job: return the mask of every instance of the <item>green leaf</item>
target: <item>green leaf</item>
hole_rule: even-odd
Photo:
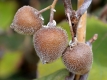
[[[66,69],[62,69],[57,71],[56,72],[44,77],[39,79],[34,79],[37,80],[65,80],[66,77],[69,73]]]
[[[98,39],[94,42],[93,46],[94,60],[96,63],[102,66],[107,67],[107,62],[106,64],[107,59],[106,55],[107,57],[107,48],[106,50],[107,42],[107,24],[105,24],[96,18],[94,17],[90,17],[89,19],[88,17],[87,30],[87,39],[90,39],[96,32],[98,35]]]
[[[98,38],[93,44],[93,48],[94,62],[92,69],[89,76],[89,80],[107,80],[107,61],[106,63],[107,59],[107,48],[106,50],[107,42],[107,24],[106,24],[102,22],[96,18],[95,17],[91,17],[89,18],[88,16],[87,27],[87,39],[89,39],[94,35],[92,34],[98,33]]]
[[[39,75],[40,73],[39,77],[45,76],[57,71],[60,69],[61,69],[65,68],[64,64],[63,64],[61,59],[57,59],[59,60],[52,62],[54,63],[47,64],[45,65],[40,62],[39,62],[38,67]]]
[[[0,1],[0,29],[6,30],[5,29],[9,28],[10,25],[14,16],[16,8],[17,8],[17,4],[16,1],[11,0],[13,1],[10,0],[8,1]]]
[[[0,59],[0,78],[6,78],[10,76],[16,72],[17,72],[18,67],[19,68],[22,58],[22,54],[20,52],[16,52],[6,51],[7,52],[3,54],[5,55],[3,56],[1,61]]]
[[[16,50],[23,45],[20,44],[23,44],[25,36],[23,35],[17,34],[19,33],[15,33],[13,34],[4,34],[1,36],[0,37],[0,45],[1,43],[0,47],[2,45],[9,49],[14,50]]]

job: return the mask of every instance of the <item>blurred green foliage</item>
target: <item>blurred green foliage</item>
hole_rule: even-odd
[[[43,77],[39,79],[34,79],[37,80],[65,80],[65,76],[66,78],[69,74],[69,72],[65,69],[60,69],[62,70],[58,70],[54,73],[47,76]]]
[[[88,80],[107,80],[107,48],[106,50],[107,42],[107,24],[104,23],[99,20],[93,16],[91,17],[89,16],[87,20],[87,40],[88,40],[96,33],[98,33],[98,40],[93,43],[93,51],[94,59],[92,68],[89,75]],[[4,46],[5,47],[5,51],[2,53],[4,54],[2,58],[0,60],[0,78],[4,78],[3,79],[13,75],[18,72],[19,66],[21,64],[22,56],[23,55],[21,51],[18,50],[20,49],[18,48],[23,47],[24,38],[25,37],[21,35],[16,33],[10,35],[6,33],[2,35],[0,33],[0,46]],[[38,80],[64,80],[64,78],[68,75],[68,71],[66,69],[62,69],[65,68],[64,64],[63,64],[61,59],[59,59],[54,62],[49,64],[43,65],[40,61],[38,65],[38,70],[39,78],[41,79],[35,79]],[[8,26],[11,24],[13,17],[17,8],[17,4],[14,0],[10,1],[12,0],[5,2],[0,2],[0,30],[2,29],[6,31],[11,28]],[[67,31],[69,37],[69,41],[71,38],[70,33],[68,25],[68,23],[64,21],[63,21],[57,25],[60,27],[61,26],[63,28]],[[47,23],[49,19],[49,11],[48,11],[44,13],[43,12],[43,17],[44,15],[46,22],[44,23]],[[58,15],[63,14],[63,11],[61,11],[61,5],[59,5],[57,9],[56,8]],[[46,5],[49,4],[48,2],[47,4],[43,5],[42,8]],[[48,16],[47,14],[48,12]]]
[[[13,52],[9,51],[7,51],[3,54],[5,55],[3,56],[1,61],[0,62],[0,78],[4,78],[8,77],[12,75],[12,73],[15,73],[18,69],[20,65],[20,63],[22,59],[22,54],[21,53],[17,51]]]
[[[8,28],[11,22],[12,22],[13,16],[17,7],[17,5],[16,1],[11,1],[13,0],[9,1],[0,1],[0,29],[4,29]]]

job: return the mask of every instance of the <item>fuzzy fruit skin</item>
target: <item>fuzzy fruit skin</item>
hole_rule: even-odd
[[[24,6],[20,8],[16,13],[14,17],[13,22],[10,27],[12,28],[17,32],[21,34],[28,35],[33,35],[34,33],[35,32],[41,28],[43,23],[43,21],[40,17],[42,16],[40,15],[39,17],[37,14],[38,11],[32,7],[28,6]]]
[[[64,51],[68,44],[68,37],[66,31],[60,28],[54,27],[51,27],[47,28],[42,28],[35,33],[33,37],[33,41],[35,50],[36,50],[37,54],[40,58],[43,64],[52,62],[61,56],[62,56],[63,51]]]
[[[89,48],[91,47],[84,43],[77,43],[77,45],[72,48],[68,47],[64,53],[62,57],[62,59],[67,69],[71,72],[75,74],[83,75],[84,74],[88,72],[89,72],[89,71],[91,68],[93,60],[93,53],[91,48]]]

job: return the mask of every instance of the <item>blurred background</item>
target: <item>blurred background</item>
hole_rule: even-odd
[[[15,14],[17,10],[21,7],[25,5],[29,5],[39,10],[40,10],[46,7],[51,4],[53,0],[0,0],[0,80],[30,80],[38,78],[37,80],[64,80],[63,76],[68,75],[68,72],[64,69],[65,67],[60,58],[52,63],[43,65],[40,61],[33,47],[32,36],[29,36],[21,35],[13,31],[10,27],[11,24]],[[88,80],[107,80],[107,0],[93,0],[93,1],[89,9],[88,8],[87,25],[87,29],[86,40],[88,40],[96,33],[98,33],[98,40],[93,43],[93,51],[94,59],[92,68],[89,75]],[[67,32],[69,37],[69,41],[71,39],[70,35],[70,31],[68,25],[68,24],[66,21],[65,13],[64,12],[64,8],[62,4],[62,0],[58,0],[58,2],[56,6],[56,10],[55,17],[54,17],[58,25],[65,29]],[[47,24],[49,20],[49,14],[50,16],[49,10],[42,14],[45,20],[45,23],[43,24]],[[74,9],[76,10],[77,8],[77,0],[72,0],[72,4]]]

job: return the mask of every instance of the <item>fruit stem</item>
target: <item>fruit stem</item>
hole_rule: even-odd
[[[63,0],[63,2],[65,9],[65,14],[67,11],[70,12],[73,10],[71,0]]]
[[[38,14],[40,14],[50,9],[51,8],[51,4],[50,6],[48,6],[45,8],[39,11]]]
[[[56,4],[58,0],[54,0],[51,6],[50,15],[50,22],[53,23],[54,16],[54,12],[56,12],[55,8],[54,10]]]
[[[50,20],[51,18],[50,22],[52,20],[53,22],[54,12],[55,12],[54,9],[56,4],[58,0],[54,0],[52,4],[43,9],[38,12],[38,15],[50,9],[51,9]]]
[[[76,14],[74,13],[76,13],[72,8],[71,0],[63,0],[64,5],[65,9],[65,13],[68,19],[69,27],[70,25],[70,30],[72,37],[72,44],[74,42],[75,44],[75,40],[77,28],[77,24],[74,23],[74,20],[77,20],[76,22],[78,22],[78,20]]]
[[[80,75],[77,75],[76,73],[74,80],[79,80],[80,79]]]
[[[72,37],[73,38],[74,34],[71,21],[70,16],[69,12],[68,14],[67,12],[68,21],[70,28],[70,30]],[[74,39],[72,39],[72,40],[73,40]]]
[[[52,9],[54,9],[56,4],[58,0],[54,0],[51,6]]]

